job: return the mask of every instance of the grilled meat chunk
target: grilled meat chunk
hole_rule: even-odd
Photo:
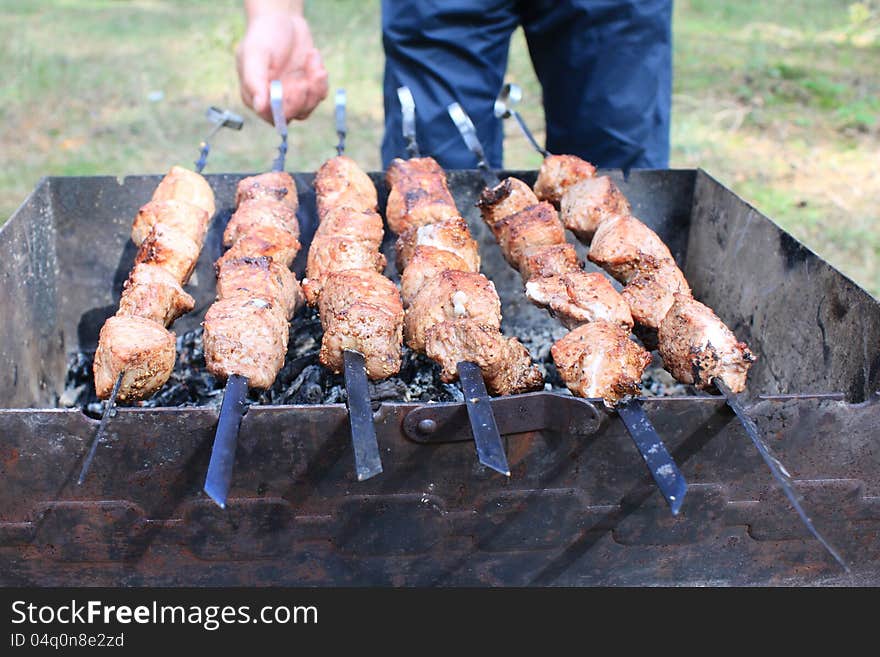
[[[258,257],[265,256],[285,267],[290,267],[294,260],[300,248],[300,244],[297,238],[287,230],[269,225],[261,225],[253,228],[237,239],[231,248],[217,261],[217,266],[228,260],[234,260],[246,257]]]
[[[496,331],[500,331],[501,308],[499,299],[493,283],[483,275],[471,272],[447,270],[426,282],[414,297],[406,313],[404,325],[404,334],[407,344],[416,351],[424,352],[426,333],[432,326],[446,320],[462,318],[469,318],[476,323]]]
[[[318,301],[325,278],[332,272],[361,269],[380,272],[386,267],[386,260],[383,254],[376,249],[374,244],[360,240],[340,237],[330,237],[314,241],[309,249],[306,270],[307,277],[303,282],[303,288],[309,305],[315,305]]]
[[[198,173],[180,166],[173,166],[159,184],[153,193],[152,200],[157,201],[175,200],[188,202],[204,210],[210,219],[215,214],[215,200],[213,192],[207,180]]]
[[[268,172],[242,179],[237,186],[235,203],[237,208],[244,200],[264,200],[283,203],[296,212],[298,205],[298,197],[295,183],[290,175],[285,172]]]
[[[756,359],[745,343],[738,341],[732,332],[711,309],[687,295],[675,293],[673,305],[660,323],[658,331],[659,351],[666,367],[678,381],[702,388],[710,387],[714,378],[722,379],[733,392],[744,391],[748,369]]]
[[[207,367],[211,373],[223,379],[233,374],[247,377],[249,388],[265,389],[271,386],[284,362],[288,342],[289,332],[284,309],[274,306],[272,300],[242,294],[217,300],[207,311],[204,322],[204,350]]]
[[[546,308],[567,328],[571,329],[582,324],[599,320],[604,320],[630,330],[634,324],[629,308],[624,300],[603,274],[594,272],[575,271],[558,276],[551,276],[543,278],[534,278],[528,281],[525,288],[527,298],[537,305]]]
[[[294,275],[288,268],[265,257],[257,257],[222,261],[219,265],[217,273],[217,297],[221,299],[236,296],[248,296],[264,299],[271,299],[281,307],[287,320],[291,319],[304,300],[302,290]]]
[[[207,229],[210,217],[206,211],[199,207],[188,202],[171,199],[160,201],[151,201],[141,207],[134,220],[131,234],[132,240],[138,247],[147,238],[155,225],[159,223],[169,226],[186,235],[201,248]]]
[[[384,226],[380,215],[372,209],[364,211],[348,207],[334,207],[326,210],[322,216],[314,237],[315,240],[330,237],[340,237],[360,240],[372,244],[375,249],[379,249],[384,238]]]
[[[180,316],[194,309],[194,299],[182,289],[176,278],[164,268],[154,264],[136,264],[125,283],[116,316],[137,316],[150,319],[164,326],[169,326]]]
[[[361,212],[375,212],[378,206],[377,191],[368,175],[349,157],[341,155],[326,161],[317,171],[314,183],[317,198],[318,214],[322,222],[326,213],[337,208],[348,207]]]
[[[182,232],[172,227],[160,223],[155,225],[149,235],[141,244],[135,258],[135,264],[147,264],[156,265],[165,269],[183,286],[187,283],[194,268],[200,252],[199,245]]]
[[[408,307],[414,297],[425,283],[446,270],[468,271],[468,265],[455,253],[432,246],[416,246],[408,263],[401,276],[401,293],[404,305]]]
[[[563,226],[553,206],[548,203],[539,203],[515,213],[497,222],[494,227],[495,236],[507,261],[516,269],[520,269],[526,249],[542,246],[552,246],[564,244],[566,240]]]
[[[367,376],[375,380],[383,379],[398,373],[401,363],[402,330],[404,313],[397,288],[391,281],[377,272],[366,270],[347,270],[331,273],[325,278],[319,304],[319,313],[324,331],[319,358],[321,363],[335,373],[343,372],[343,351],[348,349],[362,353],[365,357]]]
[[[421,226],[459,215],[451,194],[448,189],[445,174],[434,158],[426,157],[407,160],[397,159],[393,160],[386,173],[386,180],[390,190],[386,207],[386,219],[391,230],[399,235],[412,226]]]
[[[480,261],[478,245],[471,235],[466,221],[459,216],[455,216],[422,226],[414,226],[401,233],[396,243],[396,259],[398,271],[403,271],[408,265],[417,247],[422,246],[427,246],[450,252],[456,255],[466,263],[462,270],[475,272],[479,271]]]
[[[114,316],[107,319],[100,332],[93,368],[96,391],[99,398],[107,399],[110,395],[120,372],[124,373],[118,396],[120,401],[137,401],[148,397],[161,388],[170,376],[175,362],[175,336],[162,325],[148,318],[136,316]]]
[[[240,238],[248,234],[255,228],[259,226],[271,226],[289,232],[294,238],[299,239],[300,229],[295,210],[284,204],[264,199],[249,199],[241,202],[229,221],[224,231],[223,238],[223,246],[230,247]]]
[[[524,182],[516,178],[510,177],[505,179],[493,188],[486,188],[482,191],[477,203],[484,221],[493,232],[497,223],[505,218],[526,208],[538,204],[539,200],[530,187]]]
[[[573,246],[567,243],[555,244],[547,246],[530,246],[522,251],[519,258],[518,266],[524,282],[528,282],[531,279],[552,276],[558,276],[572,272],[580,271],[580,263],[576,252]]]
[[[620,215],[629,215],[631,209],[627,200],[614,183],[607,175],[594,178],[587,178],[568,187],[561,199],[561,218],[566,228],[570,230],[585,244],[589,244],[598,228],[607,219]]]
[[[598,320],[578,327],[556,342],[550,350],[560,375],[572,394],[587,398],[602,398],[608,405],[616,403],[625,397],[638,394],[643,371],[651,361],[651,355],[628,338],[628,330],[609,322]]]
[[[470,319],[455,319],[437,323],[427,331],[425,353],[442,367],[441,378],[448,383],[457,380],[457,364],[462,361],[474,362],[481,370],[488,390],[491,394],[500,395],[515,394],[540,389],[543,385],[543,377],[540,369],[532,364],[530,356],[525,347],[515,338],[507,338],[493,328],[482,326]]]
[[[641,270],[645,269],[645,263],[673,260],[671,252],[656,233],[639,220],[631,216],[617,216],[602,223],[593,238],[588,257],[593,262],[600,266],[622,283],[627,283]]]
[[[533,191],[540,200],[551,203],[558,208],[563,195],[570,186],[584,179],[594,177],[596,167],[576,156],[570,155],[550,155],[543,160]]]
[[[629,307],[635,321],[644,326],[656,329],[668,312],[674,301],[674,295],[678,293],[690,296],[691,290],[683,274],[674,261],[670,259],[658,261],[646,257],[642,262],[642,267],[624,288],[621,295]]]

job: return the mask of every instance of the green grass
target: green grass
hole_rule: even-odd
[[[677,0],[675,18],[675,71],[672,166],[705,168],[874,293],[880,293],[880,61],[880,1],[802,0],[785,3],[749,0]],[[0,217],[0,222],[10,215],[42,175],[160,173],[173,162],[191,162],[207,125],[202,116],[207,104],[227,106],[248,116],[243,133],[224,133],[216,140],[209,171],[255,171],[267,167],[276,145],[274,132],[245,111],[239,99],[232,51],[245,26],[240,0],[185,1],[155,0],[0,0]],[[378,168],[382,121],[382,58],[378,3],[359,0],[326,0],[306,7],[334,86],[344,86],[349,93],[350,154],[367,168]],[[291,167],[311,171],[334,151],[332,106],[325,102],[307,123],[291,126]],[[525,88],[524,116],[542,138],[540,89],[529,62],[523,35],[515,34],[507,76]],[[516,168],[535,168],[540,160],[509,124],[505,163]],[[150,101],[153,92],[161,92],[162,100]]]

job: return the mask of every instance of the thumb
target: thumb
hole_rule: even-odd
[[[268,109],[269,103],[269,54],[267,50],[261,47],[256,47],[246,53],[243,59],[243,80],[253,99],[253,108],[256,113],[261,113]]]

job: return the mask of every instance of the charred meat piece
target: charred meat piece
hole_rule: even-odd
[[[397,288],[390,280],[376,272],[365,270],[346,270],[329,274],[325,279],[319,305],[319,313],[324,331],[319,358],[321,364],[338,374],[343,371],[343,351],[348,349],[362,353],[365,359],[368,378],[376,380],[383,379],[398,373],[401,363],[402,330],[404,313]]]
[[[520,269],[520,264],[526,249],[542,246],[551,246],[564,244],[566,240],[563,226],[553,206],[548,203],[541,203],[524,209],[497,222],[494,229],[495,236],[507,261],[516,269]]]
[[[628,305],[635,321],[644,326],[656,329],[673,304],[675,294],[679,293],[690,296],[691,290],[683,274],[674,261],[670,259],[656,261],[646,257],[642,263],[642,267],[624,288],[621,295]]]
[[[116,316],[138,316],[152,320],[164,326],[169,326],[180,316],[194,309],[194,299],[182,289],[176,278],[164,268],[154,264],[136,264],[124,286]]]
[[[137,316],[114,316],[107,319],[100,332],[93,368],[96,391],[99,398],[108,399],[120,372],[124,373],[118,396],[121,401],[137,401],[150,396],[165,384],[170,376],[175,362],[175,336],[162,325],[150,319]]]
[[[446,270],[468,271],[468,264],[454,253],[431,246],[416,246],[408,263],[401,276],[401,294],[405,308],[409,305],[418,292],[425,283]]]
[[[556,342],[550,350],[561,378],[574,395],[587,398],[601,398],[608,404],[614,404],[626,397],[638,394],[643,371],[651,361],[651,355],[628,338],[628,331],[616,324],[599,320],[578,327]]]
[[[210,307],[205,316],[203,337],[205,358],[208,370],[214,375],[224,379],[233,374],[247,377],[249,388],[265,389],[271,386],[283,364],[286,353],[289,333],[284,310],[273,305],[273,301],[243,294],[218,300]]]
[[[451,194],[448,189],[445,174],[434,158],[426,157],[407,160],[397,159],[393,160],[386,173],[386,180],[390,190],[386,207],[386,219],[391,230],[399,235],[412,226],[421,226],[459,215]]]
[[[298,197],[295,183],[290,175],[285,172],[269,172],[245,178],[238,182],[235,202],[237,207],[246,200],[264,200],[283,203],[295,212],[298,206]]]
[[[265,257],[257,257],[223,261],[219,265],[217,275],[217,297],[221,299],[241,295],[272,300],[280,305],[287,320],[291,319],[304,300],[302,290],[294,275],[288,268]]]
[[[534,188],[534,192],[540,200],[551,203],[558,208],[563,195],[570,186],[584,179],[594,177],[596,167],[576,156],[570,155],[550,155],[543,160]]]
[[[135,258],[135,264],[147,264],[156,265],[166,270],[182,285],[187,283],[194,268],[200,252],[199,245],[182,232],[164,224],[160,223],[155,225],[149,235],[141,244]]]
[[[580,271],[580,262],[574,247],[567,243],[544,246],[531,246],[523,250],[520,256],[518,264],[524,283],[533,278],[539,278],[551,276],[558,276],[572,272]]]
[[[593,238],[588,257],[593,262],[600,266],[622,283],[628,283],[637,273],[645,268],[645,263],[673,260],[671,252],[655,232],[639,220],[631,216],[617,216],[602,223]]]
[[[242,201],[231,217],[224,231],[223,238],[223,246],[230,247],[241,237],[248,234],[255,228],[259,226],[271,226],[289,232],[294,238],[298,239],[300,234],[299,224],[295,211],[288,206],[278,202],[261,199]]]
[[[516,394],[543,388],[543,376],[539,368],[533,365],[529,354],[525,347],[515,338],[507,338],[491,327],[484,327],[470,319],[458,319],[440,322],[428,330],[426,336],[426,354],[442,367],[441,378],[448,383],[457,380],[457,364],[462,361],[473,362],[480,368],[489,392],[496,395]]]
[[[629,215],[631,209],[627,200],[614,183],[607,175],[594,178],[587,178],[570,186],[562,196],[560,214],[565,227],[570,230],[585,244],[589,244],[598,228],[606,220],[619,215]]]
[[[524,182],[518,179],[510,177],[505,179],[493,188],[484,188],[477,203],[484,221],[493,232],[497,223],[505,218],[526,208],[538,204],[539,200],[530,187]]]
[[[308,253],[306,274],[307,278],[302,282],[307,301],[311,305],[316,305],[324,280],[330,273],[348,270],[368,270],[378,272],[383,271],[387,263],[384,255],[376,249],[374,244],[360,240],[340,237],[329,237],[313,241]]]
[[[285,267],[290,267],[294,260],[300,248],[300,244],[296,237],[288,231],[271,225],[263,225],[255,227],[239,238],[217,263],[218,267],[224,261],[248,257],[258,257],[265,256]]]
[[[152,201],[159,201],[174,200],[187,202],[200,208],[207,212],[209,219],[215,214],[215,200],[213,192],[206,179],[198,173],[180,166],[173,166],[159,184],[153,194]]]
[[[602,273],[577,271],[557,276],[530,279],[526,284],[526,297],[536,305],[546,308],[567,328],[571,329],[582,324],[598,320],[604,320],[630,330],[634,324],[629,308],[624,300]]]
[[[481,274],[461,271],[447,270],[426,282],[413,299],[406,313],[404,328],[404,334],[407,344],[416,351],[424,352],[426,332],[434,325],[447,320],[467,318],[492,330],[500,331],[501,308],[499,299],[493,283]]]
[[[151,201],[140,208],[133,223],[131,237],[136,246],[140,246],[158,222],[173,228],[186,235],[201,248],[207,229],[210,217],[206,211],[199,207],[188,202],[170,199],[161,201]]]
[[[463,218],[456,216],[422,226],[413,226],[402,233],[396,243],[396,259],[398,271],[402,271],[407,267],[417,247],[422,246],[428,246],[454,253],[465,262],[464,270],[475,272],[479,271],[480,261],[478,245],[471,235],[467,224]]]
[[[384,233],[383,223],[380,215],[373,210],[362,211],[348,207],[334,207],[326,210],[321,219],[314,237],[315,240],[328,237],[341,237],[360,240],[372,244],[377,250],[383,241]]]
[[[378,205],[376,188],[367,174],[349,157],[340,155],[325,162],[317,171],[314,183],[317,199],[318,215],[323,223],[325,213],[337,208],[348,207],[361,212],[375,212]]]
[[[709,388],[716,377],[722,379],[732,391],[737,393],[744,390],[749,368],[756,359],[745,343],[738,341],[732,332],[711,309],[687,295],[675,293],[673,305],[660,323],[658,331],[659,350],[665,366],[678,381],[695,385],[700,388]]]

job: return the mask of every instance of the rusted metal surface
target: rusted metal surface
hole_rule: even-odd
[[[473,456],[466,410],[461,404],[385,403],[374,415],[385,473],[364,483],[355,479],[345,405],[253,406],[243,420],[228,508],[221,512],[201,491],[218,414],[214,408],[119,409],[85,486],[75,486],[76,473],[98,423],[76,410],[56,409],[68,352],[94,344],[102,320],[112,311],[134,251],[127,243],[132,213],[151,192],[159,177],[47,179],[0,233],[0,361],[5,373],[0,388],[0,573],[1,584],[75,585],[466,584],[470,585],[703,584],[880,584],[880,451],[876,434],[880,405],[876,397],[880,310],[869,296],[701,172],[635,172],[623,186],[637,213],[668,241],[699,295],[759,351],[748,410],[794,478],[816,523],[851,563],[854,574],[845,577],[817,543],[809,538],[721,397],[645,398],[644,407],[691,486],[681,514],[672,518],[619,419],[596,404],[548,391],[492,400],[513,475],[509,480],[479,465]],[[451,187],[482,245],[484,265],[503,298],[506,330],[513,332],[549,323],[547,316],[521,300],[520,285],[470,207],[482,185],[475,172],[450,172]],[[237,176],[209,176],[221,207],[199,264],[193,292],[199,311],[183,319],[179,331],[196,326],[214,294],[210,263],[217,258]],[[314,232],[310,175],[297,174],[305,244]],[[814,391],[811,399],[786,396]],[[824,393],[846,392],[845,400]]]

